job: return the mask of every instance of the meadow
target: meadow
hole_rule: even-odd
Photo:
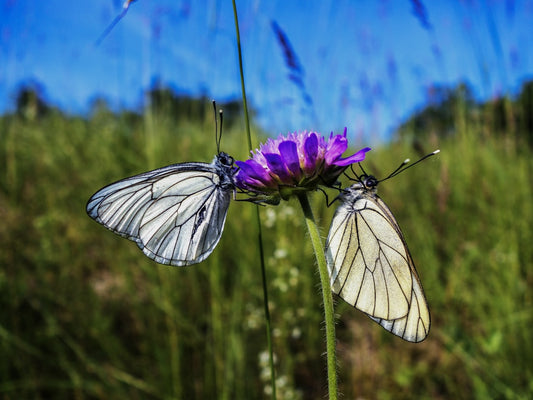
[[[0,118],[0,384],[0,399],[269,399],[269,372],[262,300],[261,276],[252,203],[232,202],[223,236],[213,255],[201,264],[188,267],[163,267],[146,258],[133,243],[118,237],[91,220],[85,213],[86,200],[99,188],[120,178],[177,162],[211,161],[215,152],[213,116],[208,102],[193,102],[179,115],[164,102],[140,112],[111,112],[104,103],[95,105],[89,117],[69,116],[51,108],[41,113],[31,109]],[[533,224],[532,147],[522,135],[500,131],[482,118],[473,121],[461,107],[453,112],[453,134],[429,134],[417,141],[405,134],[371,150],[364,163],[365,170],[383,178],[407,157],[415,159],[440,147],[441,153],[380,186],[380,196],[387,202],[402,227],[422,281],[431,310],[432,325],[429,337],[419,345],[403,342],[339,299],[336,299],[339,389],[345,398],[388,399],[524,399],[533,397],[533,342],[529,327],[533,322]],[[275,207],[261,207],[276,368],[278,399],[322,399],[326,392],[325,348],[319,279],[301,211],[294,200]],[[221,149],[243,160],[249,154],[240,113],[225,126]],[[327,207],[322,193],[313,194],[314,211],[325,238],[335,206]],[[367,144],[352,142],[357,149]]]

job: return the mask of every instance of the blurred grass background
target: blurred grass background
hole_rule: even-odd
[[[111,112],[104,102],[96,102],[88,118],[66,115],[46,104],[35,91],[26,88],[19,93],[16,112],[0,116],[0,360],[0,397],[4,399],[237,399],[268,398],[269,381],[258,252],[250,203],[234,202],[230,207],[225,232],[214,254],[202,264],[185,268],[159,266],[144,256],[133,243],[117,237],[87,217],[84,204],[96,190],[117,179],[176,162],[211,161],[215,152],[213,117],[209,100],[179,98],[166,88],[149,91],[143,113]],[[407,157],[414,159],[439,147],[442,153],[379,187],[380,194],[394,212],[403,229],[430,304],[433,325],[429,336],[422,344],[409,344],[390,334],[362,314],[338,299],[338,370],[343,398],[524,399],[533,397],[533,344],[529,327],[533,321],[533,246],[531,84],[515,99],[505,98],[482,104],[472,102],[464,86],[442,91],[440,98],[402,124],[392,142],[373,149],[364,164],[367,171],[382,178]],[[320,399],[325,395],[326,381],[321,301],[314,258],[297,203],[262,208],[279,399]],[[222,149],[240,160],[248,155],[239,105],[227,104]],[[317,193],[312,200],[325,237],[335,207],[326,208],[323,196]]]

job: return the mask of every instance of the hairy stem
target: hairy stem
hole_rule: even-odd
[[[328,375],[328,391],[330,400],[337,400],[337,394],[336,356],[335,351],[336,346],[334,313],[332,293],[331,291],[329,275],[327,268],[325,256],[319,231],[314,218],[309,202],[309,200],[306,193],[299,193],[298,198],[303,211],[315,254],[318,266],[322,290],[326,332],[327,373]]]

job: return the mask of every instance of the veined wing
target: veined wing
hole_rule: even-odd
[[[232,170],[221,165],[217,156],[213,164],[199,163],[190,163],[176,164],[121,180],[105,187],[92,196],[87,205],[87,213],[95,220],[114,232],[136,242],[146,255],[159,263],[183,266],[201,262],[213,251],[221,236],[233,189]]]
[[[402,318],[394,320],[388,320],[373,317],[369,315],[369,317],[378,323],[384,328],[390,332],[403,339],[412,342],[421,342],[428,336],[430,327],[430,314],[420,281],[415,272],[412,276],[412,288],[411,299],[408,314]]]
[[[386,329],[406,340],[417,341],[423,340],[429,331],[429,313],[423,292],[413,263],[399,226],[385,203],[374,192],[357,183],[349,189],[341,197],[342,203],[337,210],[333,218],[326,245],[326,256],[333,291],[350,304],[369,315]],[[418,325],[415,330],[415,319]]]
[[[378,203],[368,196],[360,195],[352,201],[344,201],[333,218],[326,246],[326,252],[332,288],[340,297],[360,310],[375,317],[389,320],[403,317],[407,314],[411,295],[412,283],[407,251],[393,224],[391,224]]]

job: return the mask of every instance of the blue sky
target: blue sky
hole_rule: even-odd
[[[388,139],[393,128],[426,102],[433,85],[454,85],[462,81],[469,83],[480,100],[515,92],[525,80],[533,79],[533,1],[423,1],[427,14],[427,21],[414,11],[414,1],[403,1],[238,0],[246,82],[250,104],[257,110],[259,124],[273,135],[296,130],[311,129],[327,132],[348,127],[350,133],[366,143]],[[238,98],[240,92],[233,12],[230,0],[138,0],[131,5],[127,14],[98,47],[94,43],[105,28],[121,10],[121,0],[66,1],[0,0],[0,112],[13,109],[13,96],[22,82],[37,81],[44,87],[47,100],[69,112],[86,113],[93,98],[104,97],[112,107],[140,108],[142,94],[156,79],[177,89],[179,93],[194,95],[204,94],[219,101]],[[285,32],[303,68],[305,90],[313,103],[305,102],[301,89],[288,78],[289,73],[272,27],[272,20]]]

